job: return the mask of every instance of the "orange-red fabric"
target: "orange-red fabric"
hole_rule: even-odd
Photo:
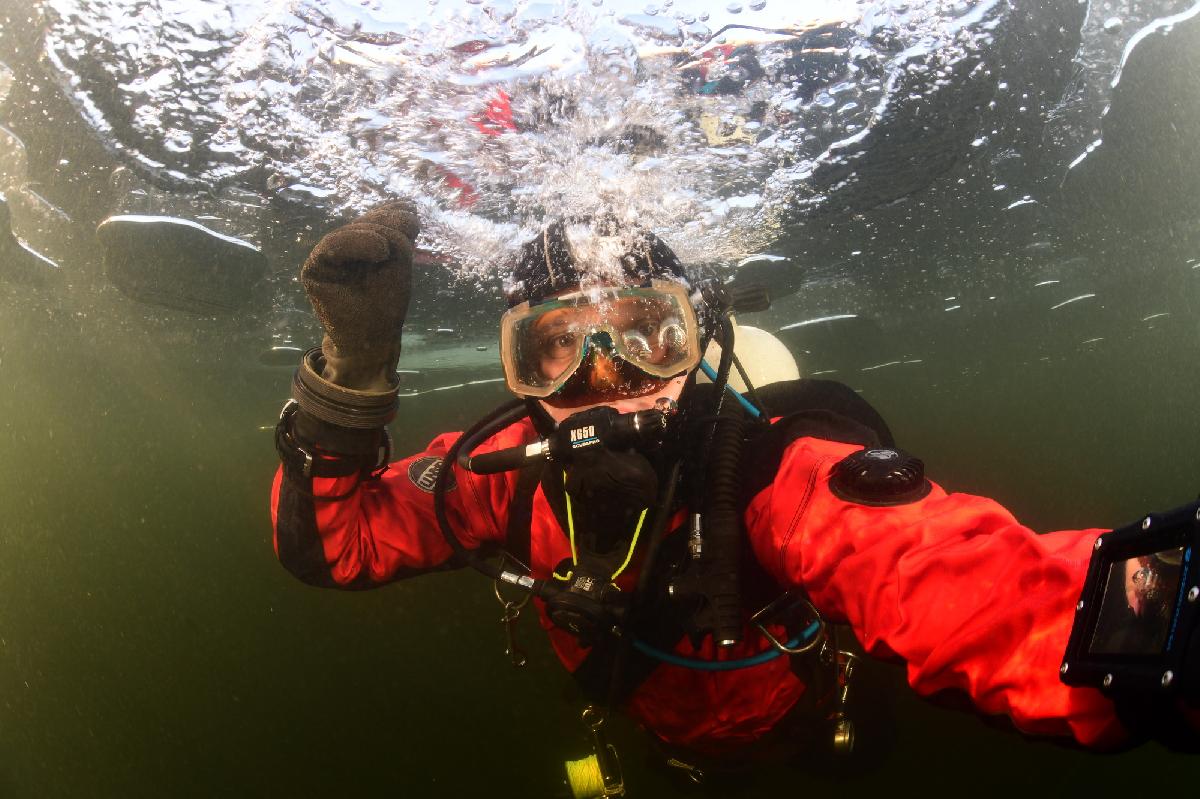
[[[400,569],[433,568],[447,561],[453,553],[441,534],[435,517],[432,490],[410,474],[414,467],[425,473],[420,462],[442,457],[458,437],[457,432],[437,436],[424,451],[394,463],[379,481],[366,481],[345,500],[315,503],[316,521],[332,576],[337,584],[348,585],[363,574],[380,584],[390,581]],[[454,466],[454,487],[447,495],[447,513],[464,546],[473,550],[488,540],[503,540],[509,502],[515,488],[516,472],[483,477]],[[479,452],[519,445],[533,439],[532,425],[526,422],[508,427],[479,448]],[[316,496],[337,496],[353,489],[357,476],[313,479],[313,491]],[[277,470],[272,490],[272,515],[278,554],[279,500],[283,469]]]
[[[896,507],[866,507],[837,498],[827,487],[832,466],[859,447],[804,437],[788,446],[773,483],[754,497],[745,514],[746,531],[759,562],[781,585],[802,588],[829,620],[849,623],[870,654],[905,660],[910,684],[922,695],[949,688],[964,690],[982,712],[1008,714],[1018,727],[1030,733],[1071,736],[1086,745],[1108,748],[1124,738],[1110,702],[1094,689],[1065,687],[1057,673],[1098,529],[1035,534],[992,500],[964,494],[948,494],[937,486],[921,501]],[[700,672],[666,664],[659,666],[629,700],[626,710],[662,740],[716,753],[754,741],[785,715],[805,690],[782,657],[752,668],[725,672]],[[436,525],[431,494],[409,475],[415,462],[443,454],[457,436],[449,434],[437,437],[425,452],[399,462],[378,482],[365,484],[346,501],[316,503],[318,526],[331,572],[344,585],[364,574],[382,584],[402,569],[431,568],[447,560],[451,554]],[[466,547],[503,538],[516,473],[483,477],[455,468],[456,488],[448,496],[449,514]],[[534,498],[531,547],[533,576],[544,579],[570,551],[568,541],[540,488]],[[552,626],[543,614],[542,623],[565,667],[574,671],[587,654],[572,636]],[[476,451],[519,445],[535,438],[529,422],[507,428]],[[314,492],[331,496],[347,491],[355,478],[315,479]],[[748,630],[741,645],[721,657],[740,658],[763,650],[760,634]],[[714,657],[710,640],[696,653],[685,636],[675,651],[685,656]],[[273,491],[273,521],[278,524],[279,475]]]
[[[894,507],[869,507],[839,500],[827,487],[832,466],[859,447],[803,438],[788,449],[774,484],[763,490],[749,506],[746,520],[754,550],[767,571],[786,584],[803,586],[818,609],[830,619],[849,623],[869,654],[905,660],[910,684],[923,695],[950,688],[964,690],[982,712],[1008,714],[1019,728],[1032,734],[1072,735],[1083,744],[1101,747],[1116,745],[1124,736],[1110,702],[1096,689],[1067,687],[1058,674],[1095,538],[1103,529],[1035,534],[992,500],[964,494],[948,494],[935,485],[929,496],[915,503]]]

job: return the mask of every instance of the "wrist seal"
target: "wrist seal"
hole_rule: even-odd
[[[358,430],[372,430],[384,427],[394,418],[398,405],[399,380],[394,381],[392,389],[386,392],[369,392],[345,388],[322,378],[325,360],[321,347],[315,347],[305,353],[294,375],[292,386],[292,396],[304,412],[321,421],[340,427]]]
[[[398,383],[389,392],[367,392],[344,388],[322,378],[325,357],[318,346],[304,354],[292,382],[292,398],[283,408],[276,430],[276,447],[287,473],[303,478],[377,475],[386,469],[390,456],[390,439],[384,426],[394,418],[398,403]]]

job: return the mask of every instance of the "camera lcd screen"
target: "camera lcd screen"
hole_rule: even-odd
[[[1095,655],[1156,655],[1163,652],[1167,643],[1179,590],[1185,546],[1113,561],[1108,568],[1099,617],[1087,651]]]

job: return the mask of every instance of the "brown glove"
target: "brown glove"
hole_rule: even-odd
[[[301,279],[311,304],[326,333],[321,344],[325,362],[321,377],[344,388],[373,393],[395,391],[395,369],[400,352],[401,332],[409,302],[414,244],[420,226],[413,208],[404,202],[390,202],[323,236],[301,268]]]

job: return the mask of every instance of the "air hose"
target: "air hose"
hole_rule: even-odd
[[[467,549],[454,533],[446,509],[446,493],[449,480],[460,452],[470,453],[485,440],[500,430],[526,417],[529,412],[524,400],[516,399],[504,404],[492,411],[461,435],[442,458],[434,488],[434,508],[439,527],[444,538],[454,552],[461,560],[487,577],[514,585],[544,598],[559,591],[557,587],[521,574],[503,569],[500,563],[493,563],[485,558],[477,551]]]
[[[632,643],[633,647],[643,654],[669,664],[698,671],[729,671],[747,668],[768,662],[784,654],[784,649],[773,646],[757,654],[734,660],[715,660],[687,657],[659,649],[639,639],[635,639]],[[814,621],[798,635],[789,639],[783,646],[789,650],[810,642],[821,631],[821,622]]]
[[[761,418],[763,414],[756,405],[749,400],[741,393],[726,383],[726,390],[735,397],[746,411],[756,418]],[[710,380],[715,382],[717,378],[717,372],[703,359],[700,364],[700,369]]]
[[[706,528],[703,539],[706,591],[711,606],[713,636],[720,646],[730,646],[741,639],[743,630],[740,594],[740,559],[742,539],[738,508],[740,469],[744,436],[744,419],[741,405],[722,401],[734,350],[732,322],[726,316],[722,321],[722,354],[718,376],[719,406],[711,443],[704,497],[703,512]]]

